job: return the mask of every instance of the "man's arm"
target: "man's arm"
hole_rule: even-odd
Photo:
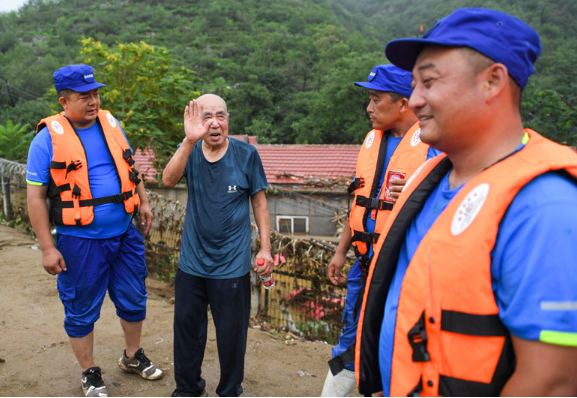
[[[42,254],[42,265],[49,274],[55,275],[66,270],[66,264],[61,254],[54,245],[50,231],[50,227],[48,213],[48,208],[46,204],[46,200],[47,186],[39,186],[27,184],[27,203],[28,211],[31,223],[39,243]]]
[[[344,266],[346,259],[346,255],[348,251],[351,241],[351,230],[349,226],[349,221],[347,217],[342,235],[336,250],[335,254],[332,259],[328,267],[328,274],[329,278],[333,284],[338,285],[346,281],[346,277],[341,272]]]
[[[135,167],[139,172],[141,179],[140,183],[137,185],[136,190],[140,198],[140,204],[139,213],[141,225],[144,226],[144,230],[143,237],[146,236],[150,229],[152,224],[153,215],[151,211],[146,192],[144,185],[144,176],[141,174],[137,163],[135,163]]]
[[[269,276],[273,270],[273,262],[271,254],[270,229],[270,217],[264,189],[252,196],[251,201],[256,224],[258,228],[260,237],[261,245],[260,249],[256,256],[255,261],[262,258],[265,262],[264,266],[258,267],[256,269],[257,273],[262,276]]]
[[[527,340],[512,336],[513,345],[516,356],[516,369],[502,391],[500,396],[577,396],[577,347],[573,347],[549,344],[533,340]]]
[[[209,125],[202,120],[203,108],[202,104],[199,105],[195,99],[186,106],[184,113],[184,123],[185,137],[182,143],[167,165],[163,172],[162,181],[165,186],[169,188],[174,187],[181,179],[189,156],[195,145],[208,131]]]
[[[195,143],[191,142],[185,138],[163,171],[162,181],[165,187],[172,188],[179,182],[183,175],[188,158],[194,147]]]

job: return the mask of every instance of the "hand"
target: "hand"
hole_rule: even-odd
[[[153,215],[150,209],[150,207],[148,203],[141,203],[141,205],[139,209],[139,213],[141,225],[144,227],[143,237],[145,237],[148,233],[151,227],[152,223]]]
[[[189,105],[185,107],[184,114],[184,128],[187,140],[191,142],[195,143],[201,139],[207,133],[209,128],[209,124],[203,121],[203,105],[198,103],[195,99],[194,101],[190,101]]]
[[[397,200],[405,185],[407,181],[406,179],[402,179],[396,178],[397,179],[392,179],[390,182],[390,196],[394,204]]]
[[[257,273],[262,277],[266,277],[272,274],[273,269],[274,265],[273,260],[271,254],[269,250],[261,250],[256,256],[254,266]],[[259,259],[264,259],[264,265],[260,266],[257,265]]]
[[[345,256],[336,252],[329,265],[328,270],[328,274],[329,278],[334,285],[338,285],[343,283],[346,281],[346,277],[341,272],[344,266],[345,262]]]
[[[44,268],[48,273],[52,275],[56,275],[62,272],[67,270],[65,262],[62,255],[56,248],[52,246],[51,248],[46,249],[42,251],[42,264]]]

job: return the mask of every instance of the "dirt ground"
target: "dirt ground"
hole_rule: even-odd
[[[83,396],[80,386],[80,370],[63,328],[64,313],[56,287],[56,277],[47,274],[41,266],[41,254],[32,238],[6,226],[0,226],[0,396]],[[142,339],[142,344],[148,357],[166,371],[165,377],[157,381],[146,381],[134,374],[124,374],[116,364],[124,348],[122,331],[112,303],[107,297],[104,303],[100,318],[95,327],[95,361],[101,368],[110,396],[170,396],[175,387],[173,368],[173,338],[172,327],[174,306],[170,303],[173,293],[169,286],[159,281],[147,278],[149,298]],[[291,341],[251,327],[248,334],[244,387],[244,396],[319,396],[328,370],[327,362],[332,346],[324,343],[295,340]],[[207,382],[208,396],[214,396],[219,377],[219,369],[214,328],[209,320],[208,342],[203,367],[203,376]]]

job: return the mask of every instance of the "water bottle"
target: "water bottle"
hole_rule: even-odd
[[[260,278],[265,289],[270,289],[274,287],[275,283],[274,276],[273,278],[272,272],[269,276],[265,277],[264,277],[259,274],[259,278]],[[259,268],[265,265],[263,264],[265,263],[263,259],[258,259],[257,261],[257,265]]]

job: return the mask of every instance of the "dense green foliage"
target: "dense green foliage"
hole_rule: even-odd
[[[117,50],[124,44],[145,42],[157,49],[166,48],[163,61],[175,80],[169,82],[156,75],[159,97],[144,99],[145,92],[124,92],[121,79],[113,79],[104,68],[117,63],[98,59],[95,74],[110,86],[104,90],[117,90],[118,95],[107,94],[102,105],[124,120],[129,131],[150,131],[152,144],[172,145],[173,139],[156,141],[163,130],[174,129],[170,134],[181,134],[179,124],[185,104],[200,92],[214,92],[226,99],[231,115],[231,134],[258,134],[260,143],[359,143],[370,128],[365,112],[368,97],[366,91],[353,85],[354,81],[364,80],[374,65],[387,62],[383,52],[385,42],[395,38],[421,35],[419,28],[422,24],[425,31],[438,19],[463,6],[481,6],[503,10],[526,21],[540,33],[544,50],[536,66],[537,72],[524,93],[522,112],[525,124],[560,142],[577,144],[575,65],[577,61],[577,1],[511,0],[505,3],[497,0],[138,0],[109,0],[102,2],[83,0],[30,0],[20,11],[0,15],[0,125],[10,118],[16,122],[33,124],[49,113],[47,103],[40,100],[52,85],[52,71],[66,64],[85,61],[81,39],[91,38]],[[160,119],[174,118],[165,124],[156,124]],[[146,117],[156,118],[147,128]],[[175,90],[159,88],[170,83]],[[137,146],[147,141],[142,136]],[[143,112],[138,121],[135,112]]]
[[[189,71],[182,66],[175,66],[175,60],[164,47],[155,48],[145,43],[117,44],[111,48],[90,38],[82,39],[81,62],[96,66],[99,71],[99,80],[104,81],[110,86],[102,91],[101,97],[107,108],[114,109],[114,115],[120,120],[133,149],[154,146],[156,160],[161,167],[167,163],[177,146],[182,140],[183,123],[181,118],[173,117],[182,113],[181,99],[190,96],[196,97],[200,94],[192,89],[194,79]]]
[[[0,125],[0,158],[20,162],[26,161],[29,146],[31,141],[32,141],[33,135],[29,124],[24,125],[16,124],[15,126],[12,120],[8,120],[5,125]]]

